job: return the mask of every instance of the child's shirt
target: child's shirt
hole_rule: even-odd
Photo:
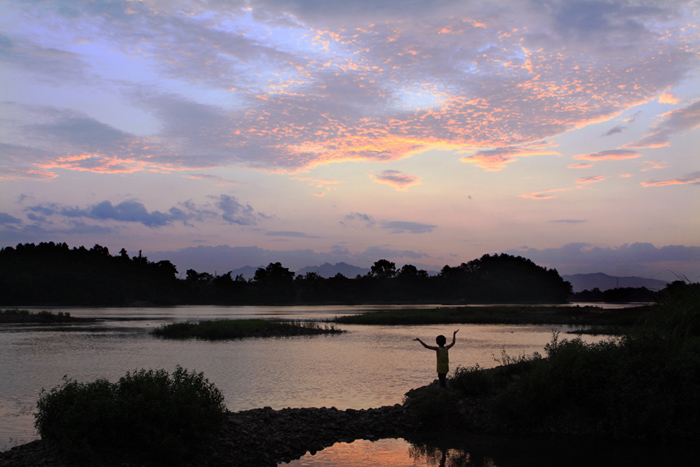
[[[443,347],[439,347],[437,351],[437,373],[448,373],[449,369],[449,358],[448,349]]]

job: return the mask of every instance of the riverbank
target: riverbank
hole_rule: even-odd
[[[594,418],[580,417],[572,418],[563,414],[546,418],[546,422],[517,426],[506,423],[479,398],[459,397],[451,390],[445,394],[434,384],[411,390],[404,404],[359,410],[328,408],[289,408],[277,410],[268,407],[228,413],[222,430],[206,447],[201,458],[191,464],[200,467],[249,467],[274,467],[301,457],[308,453],[313,454],[339,442],[349,442],[362,439],[371,441],[385,438],[424,439],[441,434],[435,427],[442,426],[450,436],[475,434],[502,436],[524,435],[544,437],[561,436],[569,440],[615,439]],[[57,447],[40,439],[0,453],[0,467],[74,467],[74,463],[63,460]],[[421,420],[422,404],[428,398],[452,412],[450,417],[435,411],[429,421]],[[96,467],[143,467],[133,463],[117,463],[91,466]],[[452,423],[456,416],[461,423]]]

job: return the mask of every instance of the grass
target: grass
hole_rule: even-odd
[[[29,310],[10,309],[6,310],[0,311],[0,323],[9,323],[13,324],[22,323],[36,323],[40,324],[63,323],[81,321],[85,320],[83,319],[71,317],[70,313],[66,312],[61,312],[55,313],[48,311],[30,312]]]
[[[594,343],[584,343],[580,338],[559,340],[557,333],[545,348],[546,355],[536,354],[514,358],[504,355],[500,366],[485,370],[477,366],[457,369],[448,383],[449,390],[444,394],[435,386],[408,392],[406,402],[414,411],[418,419],[427,426],[436,424],[480,430],[486,425],[500,429],[530,433],[561,433],[597,435],[614,438],[656,441],[695,441],[700,438],[700,311],[700,284],[677,285],[657,306],[647,308],[645,313],[625,335]]]
[[[337,317],[332,322],[344,324],[379,325],[419,325],[442,324],[556,324],[614,326],[629,326],[635,323],[639,317],[649,310],[648,306],[637,307],[618,310],[607,310],[597,307],[553,306],[463,306],[457,307],[426,309],[410,309],[369,312],[357,315]]]
[[[302,335],[335,334],[344,332],[331,325],[322,326],[315,322],[291,321],[276,321],[260,319],[244,319],[242,320],[209,320],[196,323],[189,322],[183,323],[175,323],[162,326],[152,331],[153,335],[160,337],[174,339],[184,339],[195,338],[209,340],[217,340],[236,339],[256,337],[288,337]]]

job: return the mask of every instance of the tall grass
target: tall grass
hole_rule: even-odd
[[[384,325],[419,325],[469,323],[478,324],[482,323],[497,324],[568,324],[618,326],[631,326],[648,307],[638,307],[622,310],[605,310],[595,307],[549,306],[469,306],[426,309],[404,309],[368,312],[362,314],[337,317],[332,321],[343,324]]]
[[[478,367],[458,368],[450,382],[450,394],[443,398],[441,411],[447,413],[451,422],[466,424],[466,420],[457,418],[459,400],[477,401],[504,427],[525,431],[554,431],[595,433],[619,438],[692,440],[700,437],[700,334],[696,326],[700,320],[700,302],[696,283],[672,292],[631,332],[624,336],[587,344],[579,338],[561,341],[556,333],[545,349],[545,356],[537,354],[516,358],[504,357],[503,365],[486,371]],[[411,396],[424,401],[410,401],[413,407],[436,411],[430,395],[417,392]]]
[[[195,338],[211,340],[238,339],[252,337],[285,337],[301,335],[309,335],[343,333],[332,325],[326,325],[322,326],[315,322],[291,321],[276,321],[260,319],[245,319],[243,320],[209,320],[196,323],[174,323],[162,326],[152,331],[153,335],[164,338],[181,339]]]
[[[0,323],[63,323],[78,320],[78,319],[71,317],[70,313],[66,312],[59,312],[55,313],[45,310],[37,312],[32,312],[28,310],[12,309],[8,309],[0,311]]]

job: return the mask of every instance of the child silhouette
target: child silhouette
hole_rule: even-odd
[[[440,387],[446,389],[446,376],[449,370],[449,355],[448,350],[455,345],[456,335],[459,330],[454,330],[452,342],[448,345],[446,345],[446,338],[442,335],[436,336],[436,342],[439,346],[430,346],[426,344],[419,338],[414,339],[428,349],[436,351],[437,361],[437,370]]]

